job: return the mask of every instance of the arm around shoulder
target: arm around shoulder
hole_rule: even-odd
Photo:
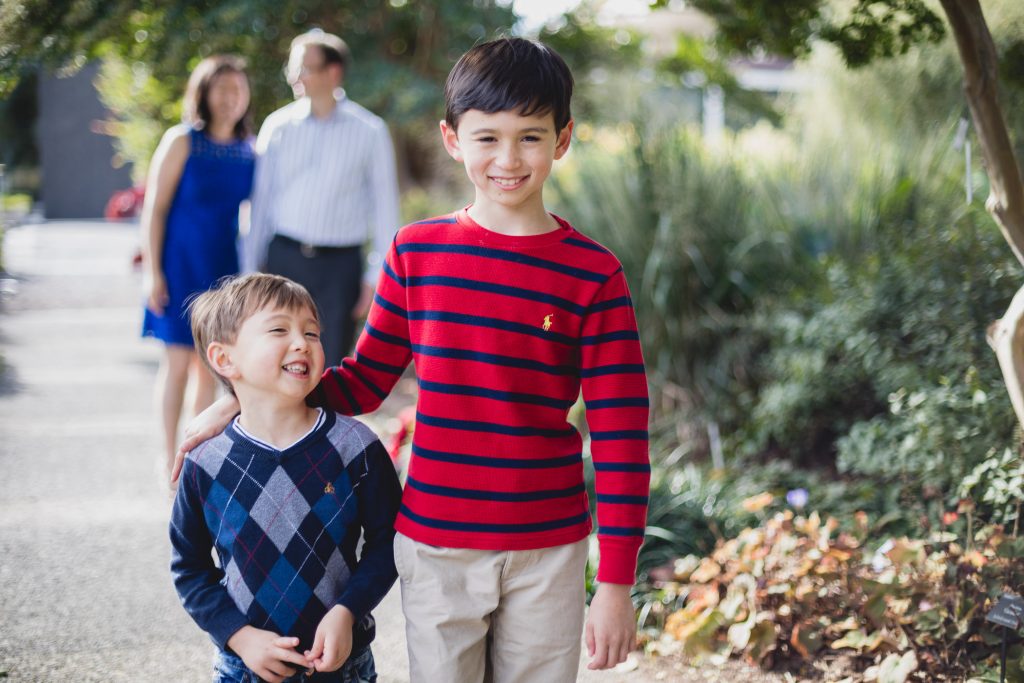
[[[404,271],[397,249],[397,236],[388,251],[383,272],[378,282],[365,326],[356,344],[355,356],[344,359],[339,366],[327,368],[318,386],[307,400],[310,404],[327,407],[346,416],[371,412],[379,406],[391,391],[412,359]]]
[[[239,413],[239,404],[237,398],[232,394],[227,394],[220,398],[192,419],[186,426],[184,433],[184,438],[176,454],[170,478],[172,484],[178,482],[186,454],[197,447],[202,443],[222,432],[231,421],[233,417]]]

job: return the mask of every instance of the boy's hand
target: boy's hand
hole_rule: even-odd
[[[636,647],[636,625],[634,608],[630,598],[630,585],[604,583],[599,585],[591,604],[585,630],[585,635],[588,653],[591,658],[588,669],[595,670],[611,668],[627,659],[628,654]]]
[[[184,431],[184,439],[176,453],[169,480],[172,485],[177,482],[183,465],[185,454],[206,440],[213,437],[222,432],[231,420],[239,411],[239,405],[237,400],[234,396],[229,394],[220,398],[210,406],[190,420]]]
[[[317,628],[312,649],[305,653],[306,657],[318,672],[333,672],[340,668],[350,656],[352,648],[352,633],[354,622],[354,616],[348,608],[337,604],[324,616]]]
[[[246,626],[236,632],[226,643],[260,679],[272,683],[279,683],[299,670],[309,667],[311,663],[294,649],[299,643],[299,638],[283,637],[273,632]]]
[[[361,286],[360,295],[354,308],[352,314],[353,320],[358,321],[363,319],[367,316],[373,300],[374,292],[374,287],[365,282]]]

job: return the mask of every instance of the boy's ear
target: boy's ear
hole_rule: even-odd
[[[566,126],[560,131],[557,138],[554,159],[560,159],[566,154],[570,146],[574,124],[574,120],[570,119]]]
[[[207,348],[207,359],[211,368],[219,375],[227,379],[237,379],[241,375],[231,359],[227,346],[220,342],[211,342]]]
[[[459,144],[457,133],[454,127],[450,127],[446,120],[440,120],[440,128],[442,136],[442,141],[446,150],[453,159],[459,162],[463,161],[462,153]]]

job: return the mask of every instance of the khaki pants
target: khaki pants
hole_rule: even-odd
[[[400,579],[403,610],[405,614],[411,683],[568,683],[575,681],[580,657],[585,598],[584,574],[588,547],[587,538],[572,544],[536,550],[514,551],[486,551],[438,547],[416,542],[399,533],[395,539],[395,560]]]

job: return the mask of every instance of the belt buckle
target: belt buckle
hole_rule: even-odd
[[[308,258],[314,258],[317,254],[317,249],[314,245],[306,243],[300,243],[300,253],[304,256]]]

